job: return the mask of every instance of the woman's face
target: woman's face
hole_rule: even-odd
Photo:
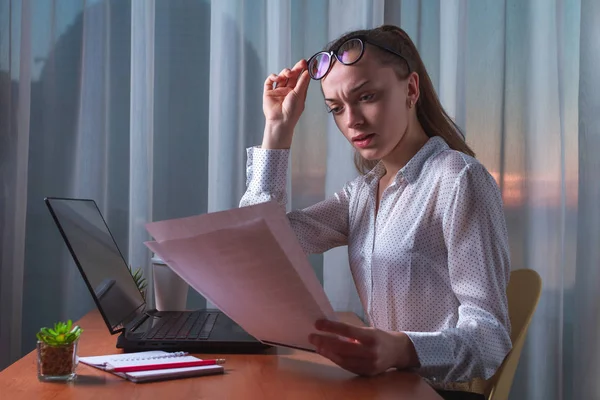
[[[376,160],[383,159],[396,149],[407,132],[409,113],[408,103],[412,98],[410,80],[399,80],[393,68],[388,65],[382,65],[378,58],[373,56],[372,50],[367,46],[362,58],[355,64],[348,66],[336,61],[327,75],[321,82],[326,104],[334,118],[337,126],[346,138],[360,153],[362,157],[368,160]]]

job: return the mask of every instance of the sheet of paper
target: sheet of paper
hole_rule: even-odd
[[[274,203],[266,203],[258,205],[188,218],[148,224],[148,231],[158,240],[146,243],[149,248],[157,254],[182,278],[248,332],[259,340],[312,350],[313,346],[308,341],[308,335],[314,331],[314,322],[320,318],[334,318],[334,312],[306,256],[302,250],[282,208]]]
[[[234,227],[243,222],[256,218],[279,218],[282,216],[287,219],[283,208],[275,202],[267,202],[245,207],[182,218],[153,222],[146,224],[146,228],[155,241],[160,242],[166,240],[170,240],[189,237],[219,229]]]

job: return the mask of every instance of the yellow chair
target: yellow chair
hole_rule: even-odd
[[[485,395],[488,400],[503,400],[508,399],[514,376],[525,340],[528,328],[539,300],[541,294],[542,282],[540,276],[536,271],[529,269],[516,270],[511,272],[510,279],[507,289],[507,294],[511,332],[512,349],[506,357],[495,375],[486,382],[485,387]]]

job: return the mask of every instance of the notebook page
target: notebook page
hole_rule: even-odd
[[[308,342],[308,334],[315,332],[314,323],[319,318],[334,318],[333,310],[324,293],[320,296],[313,295],[281,246],[264,218],[256,218],[239,224],[235,227],[216,230],[188,238],[146,243],[148,247],[161,257],[175,272],[249,333],[259,340],[312,350],[314,346]],[[303,274],[315,274],[306,258],[302,255],[306,264],[301,266]],[[294,234],[290,227],[288,232],[279,232],[278,234]],[[314,289],[324,291],[320,285]]]
[[[149,358],[160,357],[164,357],[172,354],[164,351],[144,351],[146,352],[132,353],[127,353],[107,355],[98,356],[80,357],[77,359],[82,363],[94,366],[104,366],[110,362],[125,362],[125,360],[131,359],[133,353],[140,357]]]
[[[79,361],[89,365],[98,366],[103,368],[107,366],[118,367],[138,366],[171,363],[176,363],[202,360],[196,357],[188,355],[183,352],[176,352],[172,353],[161,351],[147,351],[149,352],[129,353],[90,357],[80,357]]]

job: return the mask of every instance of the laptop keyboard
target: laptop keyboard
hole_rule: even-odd
[[[204,311],[189,312],[181,313],[176,312],[170,313],[162,317],[160,321],[149,331],[145,338],[157,340],[197,340],[208,339],[218,317],[219,313],[208,313]]]

